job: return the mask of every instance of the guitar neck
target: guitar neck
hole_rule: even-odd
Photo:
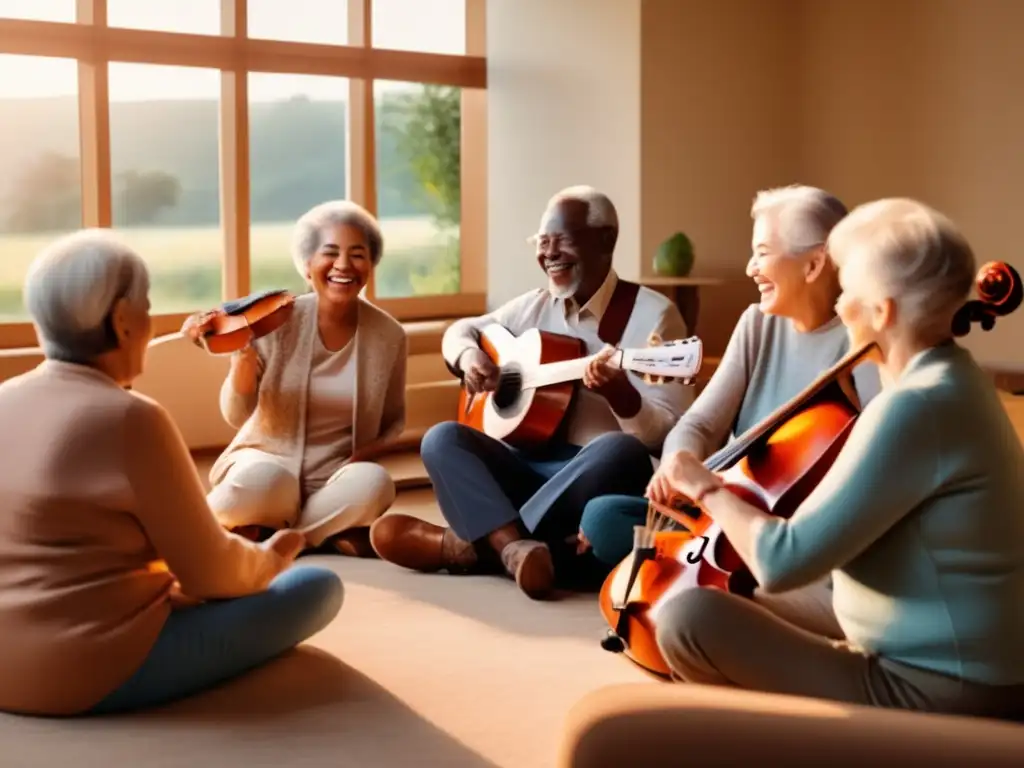
[[[524,389],[538,388],[567,382],[581,380],[588,365],[596,355],[591,355],[586,357],[563,361],[541,364],[525,372],[522,385]],[[622,354],[620,352],[613,356],[613,361]]]
[[[591,361],[597,357],[596,353],[585,357],[537,365],[524,374],[522,385],[524,389],[537,388],[573,381],[581,380],[587,367]],[[617,349],[608,362],[612,367],[627,371],[634,371],[633,356],[639,351],[632,349]]]

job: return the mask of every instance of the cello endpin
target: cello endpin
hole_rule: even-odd
[[[613,631],[609,631],[601,641],[601,646],[604,650],[615,653],[622,653],[625,649],[625,644],[621,637]]]

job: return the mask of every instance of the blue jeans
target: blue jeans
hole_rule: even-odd
[[[639,496],[615,495],[604,495],[591,500],[585,505],[580,524],[581,530],[591,545],[593,555],[600,562],[608,566],[617,565],[633,551],[633,526],[646,524],[648,504],[647,499]]]
[[[453,531],[466,541],[476,541],[510,523],[519,521],[538,539],[559,540],[576,533],[584,506],[592,498],[606,494],[642,494],[653,473],[650,453],[638,439],[620,432],[609,432],[597,437],[584,447],[556,444],[542,451],[525,453],[460,423],[444,422],[430,428],[421,442],[421,457],[436,491],[440,510]]]
[[[156,706],[205,690],[259,666],[299,644],[323,628],[338,614],[343,600],[343,584],[333,571],[311,566],[294,566],[275,577],[265,592],[238,598],[210,602],[172,612],[145,661],[130,679],[90,710],[88,714],[106,714]]]
[[[432,426],[421,441],[421,457],[434,486],[442,514],[453,531],[463,539],[474,542],[511,523],[519,523],[536,538],[549,544],[559,585],[570,590],[594,588],[607,574],[608,568],[588,553],[580,557],[565,540],[578,532],[582,512],[589,499],[606,494],[642,494],[654,472],[649,451],[637,438],[618,431],[599,435],[582,448],[557,442],[541,450],[524,452],[456,422],[445,422]]]

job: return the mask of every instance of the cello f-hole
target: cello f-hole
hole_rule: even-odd
[[[704,556],[705,551],[709,543],[709,538],[706,536],[701,536],[702,542],[699,550],[695,553],[692,551],[687,553],[686,558],[686,562],[692,565],[696,565],[700,563]]]

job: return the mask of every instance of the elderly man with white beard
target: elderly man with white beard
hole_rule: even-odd
[[[496,322],[516,337],[532,328],[582,339],[588,355],[600,353],[587,369],[573,406],[553,439],[538,449],[522,450],[455,421],[437,424],[422,438],[421,455],[449,527],[438,526],[414,517],[395,514],[380,518],[371,529],[371,543],[381,558],[412,570],[458,574],[505,573],[532,599],[546,599],[557,586],[580,587],[602,577],[600,566],[589,553],[577,554],[575,537],[585,503],[596,496],[615,493],[642,495],[653,472],[652,455],[657,455],[667,434],[692,401],[692,390],[677,381],[651,385],[608,364],[615,347],[644,347],[653,339],[684,339],[687,330],[677,307],[661,294],[618,278],[611,264],[619,230],[617,212],[608,197],[587,186],[564,188],[550,200],[532,239],[536,261],[547,277],[547,285],[513,299],[485,316],[457,321],[447,330],[442,345],[443,358],[470,394],[496,390],[498,369],[481,347],[481,329]]]

